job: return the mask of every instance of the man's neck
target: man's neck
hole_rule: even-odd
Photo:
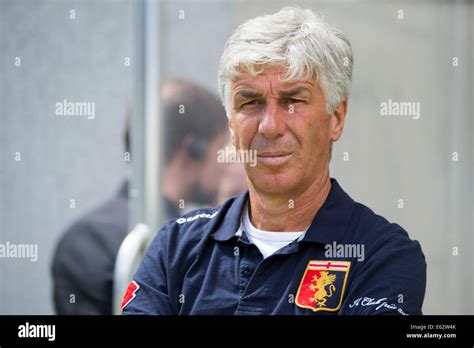
[[[267,231],[280,231],[285,232],[305,230],[311,223],[314,217],[325,201],[331,189],[331,185],[329,173],[327,173],[316,180],[303,192],[296,197],[289,195],[280,196],[260,194],[249,186],[250,208],[249,215],[252,223],[256,228]]]

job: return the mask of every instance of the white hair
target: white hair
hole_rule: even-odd
[[[351,83],[353,59],[351,46],[345,35],[339,30],[330,27],[324,21],[322,16],[308,9],[304,10],[297,7],[285,7],[277,13],[254,18],[240,25],[228,40],[221,58],[218,75],[218,88],[219,96],[225,108],[227,117],[231,118],[231,96],[230,92],[231,82],[236,79],[244,72],[254,76],[262,72],[265,67],[272,66],[284,66],[287,74],[283,77],[282,82],[313,79],[321,86],[327,102],[326,107],[328,114],[332,114],[339,104],[348,98]],[[257,65],[261,67],[258,71]]]

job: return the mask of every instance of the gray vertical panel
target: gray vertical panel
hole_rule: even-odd
[[[160,12],[161,2],[158,0],[145,0],[145,7],[145,92],[145,158],[145,201],[146,223],[155,231],[163,221],[162,202],[160,198],[161,186],[163,150],[163,119],[160,110],[160,56],[161,52],[160,27]]]
[[[446,291],[451,294],[458,294],[457,299],[451,302],[447,309],[447,314],[472,314],[474,310],[473,266],[474,266],[472,249],[474,245],[472,218],[474,213],[473,198],[473,164],[472,160],[473,148],[473,116],[472,109],[473,88],[472,31],[468,30],[472,20],[467,2],[454,2],[449,9],[449,25],[451,32],[447,54],[442,56],[451,64],[452,57],[459,57],[459,67],[451,67],[447,75],[447,83],[448,91],[447,95],[449,118],[447,134],[449,141],[446,156],[449,161],[448,170],[448,185],[449,189],[446,202],[446,211],[447,219],[445,227],[446,239],[449,249],[458,248],[458,256],[453,256],[453,249],[447,261],[448,267],[444,276],[447,284]],[[452,161],[452,152],[459,152],[459,162]]]
[[[124,67],[124,57],[131,54],[130,1],[5,1],[1,2],[2,24],[0,55],[2,64],[1,70],[2,126],[1,135],[2,169],[1,173],[2,197],[1,242],[24,243],[37,243],[39,247],[39,260],[35,263],[22,259],[0,259],[1,314],[52,314],[50,267],[52,254],[60,235],[69,224],[116,193],[120,182],[124,178],[123,143],[124,117],[130,90],[130,70]],[[96,114],[93,120],[75,117],[60,117],[55,115],[55,103],[63,100],[96,102]],[[13,68],[13,59],[16,55],[22,57],[22,68]],[[13,162],[13,153],[21,150],[22,162]],[[76,209],[70,209],[68,203],[71,198],[76,199]],[[76,20],[69,19],[69,9],[76,10]]]
[[[133,65],[133,114],[130,123],[131,141],[131,156],[132,160],[129,168],[130,176],[130,209],[129,230],[131,231],[137,222],[145,222],[144,180],[145,176],[144,165],[145,161],[144,140],[145,125],[144,120],[144,91],[145,87],[144,80],[144,38],[145,40],[144,27],[144,0],[138,0],[133,11]]]
[[[5,227],[4,220],[5,193],[4,188],[5,185],[4,176],[6,156],[5,151],[0,151],[0,240],[2,243],[5,239],[4,230]],[[5,137],[5,115],[4,92],[4,84],[0,81],[0,149],[5,149],[6,145],[4,141]],[[0,0],[0,49],[4,46],[5,34],[5,20],[4,16],[5,4],[5,0]],[[3,54],[0,54],[0,79],[5,75],[5,58]],[[1,260],[0,262],[0,279],[5,279],[4,272],[4,266]],[[5,287],[0,284],[0,298],[5,298]],[[5,313],[4,301],[0,301],[0,313]]]

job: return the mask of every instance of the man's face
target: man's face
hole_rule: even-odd
[[[234,145],[239,150],[257,150],[257,165],[253,167],[246,163],[245,168],[249,179],[257,191],[269,193],[287,193],[296,194],[304,192],[328,167],[331,141],[338,140],[343,126],[326,113],[326,102],[321,87],[313,81],[280,82],[285,72],[284,68],[270,67],[257,76],[242,74],[241,78],[232,82],[231,88],[232,102],[232,115],[229,124]]]

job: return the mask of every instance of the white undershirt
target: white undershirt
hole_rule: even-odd
[[[302,236],[307,230],[291,232],[265,231],[261,230],[253,226],[250,220],[248,210],[248,204],[246,204],[243,210],[242,218],[242,222],[246,235],[251,243],[253,243],[259,250],[262,254],[264,258],[266,258],[276,252],[276,251],[289,244],[296,239]]]

